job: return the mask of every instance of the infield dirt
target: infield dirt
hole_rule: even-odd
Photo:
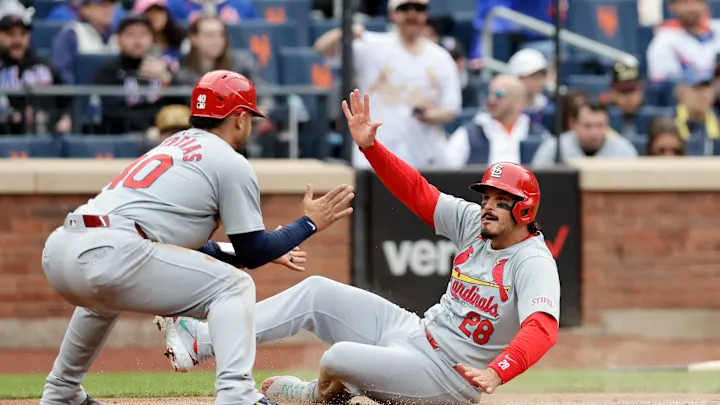
[[[574,394],[570,393],[554,394],[495,394],[491,396],[486,396],[480,404],[495,405],[538,405],[563,404],[586,405],[657,405],[661,404],[684,405],[711,405],[720,404],[720,394],[663,394],[629,393]],[[208,397],[200,398],[154,398],[148,399],[118,398],[103,400],[108,405],[213,405],[215,399]],[[0,400],[0,405],[36,405],[38,400]],[[303,404],[286,402],[282,405],[301,405]]]

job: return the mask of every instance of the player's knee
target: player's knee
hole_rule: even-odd
[[[331,376],[341,377],[352,373],[352,366],[350,363],[350,357],[354,351],[354,343],[350,342],[338,342],[331,346],[322,356],[320,362],[320,366],[321,372]]]
[[[314,292],[320,292],[324,290],[333,289],[340,283],[334,280],[324,277],[315,275],[309,277],[301,282],[307,290]]]
[[[231,273],[229,277],[227,286],[226,291],[232,293],[242,293],[242,294],[255,296],[256,291],[256,287],[254,281],[251,276],[247,273],[243,271],[238,270]]]

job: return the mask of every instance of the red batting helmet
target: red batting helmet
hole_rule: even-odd
[[[203,75],[196,84],[193,90],[191,104],[191,116],[196,117],[223,119],[235,112],[250,111],[254,116],[265,117],[257,108],[257,99],[255,87],[251,81],[241,74],[227,70],[214,70]]]
[[[492,165],[486,170],[480,183],[471,184],[469,187],[475,191],[482,192],[488,187],[499,189],[517,197],[521,199],[515,205],[512,210],[512,214],[516,222],[524,225],[532,223],[535,219],[538,211],[540,200],[540,192],[538,183],[536,178],[532,172],[523,166],[515,163],[505,162],[500,162]]]

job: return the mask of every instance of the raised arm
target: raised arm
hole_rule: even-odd
[[[368,93],[362,99],[357,88],[349,97],[352,111],[345,100],[342,105],[353,138],[380,179],[390,192],[434,230],[438,234],[449,238],[459,247],[480,234],[480,207],[461,199],[442,193],[425,179],[418,171],[396,156],[375,139],[377,128],[383,123],[370,121],[370,110]]]

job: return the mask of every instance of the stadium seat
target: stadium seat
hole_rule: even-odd
[[[284,24],[289,22],[293,22],[293,33],[292,37],[295,42],[292,46],[309,46],[310,17],[311,3],[309,0],[255,0],[254,4],[259,13],[264,16],[265,21],[272,24]]]
[[[228,34],[230,35],[233,47],[238,48],[248,49],[256,56],[260,69],[261,77],[268,82],[273,83],[280,83],[279,68],[279,51],[285,47],[290,47],[298,45],[295,36],[295,23],[272,24],[261,21],[248,21],[241,24],[232,26],[228,26]]]
[[[567,81],[568,87],[579,87],[585,90],[591,97],[596,97],[608,90],[610,82],[610,78],[606,76],[592,75],[570,75]]]
[[[0,136],[0,158],[52,158],[61,156],[61,145],[57,138],[50,136],[18,135],[7,135],[5,136]]]
[[[107,54],[78,54],[75,63],[75,79],[77,84],[82,85],[93,84],[96,72],[102,65],[115,58],[117,58],[117,55]]]
[[[444,0],[445,3],[448,10],[455,11],[466,11],[475,12],[477,5],[477,0]],[[434,2],[431,9],[435,7]]]
[[[468,121],[471,120],[478,111],[477,107],[470,107],[468,108],[464,108],[460,114],[456,118],[453,122],[444,126],[445,130],[448,134],[452,134],[457,128],[464,124]]]
[[[649,133],[650,124],[653,118],[658,117],[672,117],[674,111],[670,108],[651,106],[643,106],[638,112],[636,121],[636,125],[638,133],[643,134]],[[622,130],[623,114],[619,109],[614,108],[610,110],[610,124],[613,129],[619,132]]]
[[[59,5],[63,4],[65,2],[62,0],[34,0],[32,5],[35,9],[35,13],[33,17],[36,21],[44,19],[48,17],[53,9]]]
[[[64,156],[71,158],[136,158],[140,155],[141,141],[141,137],[129,135],[113,135],[99,136],[77,135],[65,135],[63,139]]]
[[[474,27],[475,11],[455,11],[453,10],[451,15],[454,22],[452,35],[462,43],[466,51],[470,50],[475,40],[475,29]],[[496,47],[494,45],[493,57],[504,61],[508,59],[500,59],[498,55],[502,55],[495,51]]]
[[[312,48],[307,47],[301,48],[286,48],[280,50],[282,78],[282,84],[287,85],[312,85],[320,87],[330,87],[333,83],[332,72],[326,62],[325,58],[314,52]]]
[[[64,24],[61,22],[56,22],[36,21],[33,25],[33,29],[31,35],[31,44],[32,48],[37,50],[44,49],[52,49],[54,39],[57,37]]]
[[[720,156],[720,139],[717,139],[713,141],[713,155],[718,156]]]
[[[555,105],[549,105],[544,108],[542,115],[542,119],[541,123],[550,133],[555,133],[556,120],[555,113]]]
[[[569,30],[607,45],[636,55],[640,50],[638,46],[638,13],[636,1],[618,0],[575,0],[569,8],[567,26]],[[581,51],[578,55],[584,55]]]
[[[525,140],[521,141],[520,146],[520,152],[521,164],[530,164],[536,152],[543,140],[541,137],[533,137]]]

